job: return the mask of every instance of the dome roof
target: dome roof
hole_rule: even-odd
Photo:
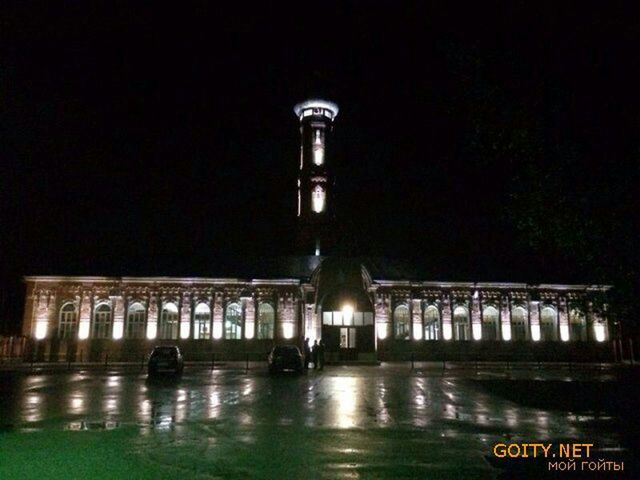
[[[349,304],[357,311],[372,311],[372,303],[367,289],[371,284],[371,278],[367,270],[362,263],[355,259],[342,257],[329,257],[322,262],[314,276],[314,281],[317,291],[317,304],[324,310],[341,310],[345,304]]]

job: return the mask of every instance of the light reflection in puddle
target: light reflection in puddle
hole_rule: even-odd
[[[208,399],[208,418],[212,419],[218,417],[220,413],[221,401],[219,391],[215,390],[209,394]]]
[[[103,404],[103,410],[108,411],[106,412],[114,413],[117,411],[118,407],[118,401],[117,397],[109,397],[107,398],[106,398]]]
[[[85,407],[84,409],[85,404],[83,398],[78,396],[72,396],[70,400],[70,402],[69,409],[71,414],[80,414],[84,413]]]
[[[155,419],[154,420],[152,424],[156,429],[163,430],[171,428],[174,418],[169,415],[162,415]]]
[[[23,417],[28,422],[37,422],[43,420],[44,402],[44,398],[41,394],[30,392],[25,397],[25,401]]]
[[[333,388],[335,392],[337,404],[335,408],[335,422],[338,428],[352,428],[356,426],[356,415],[357,399],[358,383],[361,379],[354,377],[335,377]]]
[[[120,377],[118,376],[110,376],[107,381],[107,387],[112,388],[119,387],[121,383]]]

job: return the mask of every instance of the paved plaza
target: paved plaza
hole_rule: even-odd
[[[286,478],[506,478],[522,474],[548,473],[546,460],[509,461],[495,458],[491,452],[496,443],[571,442],[594,443],[593,457],[625,462],[625,474],[634,470],[639,425],[631,411],[638,406],[632,395],[636,377],[632,370],[582,368],[466,369],[407,368],[407,364],[384,364],[380,366],[335,366],[301,376],[269,376],[261,363],[246,372],[239,368],[187,368],[182,378],[149,380],[145,373],[133,370],[34,372],[0,372],[0,478]]]

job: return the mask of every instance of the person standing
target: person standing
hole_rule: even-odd
[[[325,361],[325,345],[323,340],[321,339],[318,346],[317,352],[317,356],[319,368],[319,370],[323,370]]]
[[[311,350],[309,344],[309,338],[305,338],[303,347],[304,353],[304,367],[307,371],[308,369],[311,356]]]
[[[317,340],[314,340],[314,342],[311,353],[312,359],[314,365],[314,369],[318,369],[318,345]]]

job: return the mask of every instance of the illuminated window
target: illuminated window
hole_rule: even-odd
[[[482,340],[498,340],[498,329],[499,313],[497,309],[491,306],[484,308],[482,315]]]
[[[527,320],[527,312],[523,307],[519,306],[512,309],[511,316],[512,333],[512,337],[514,341],[521,341],[526,340]]]
[[[314,146],[313,155],[313,160],[315,165],[322,165],[324,160],[324,147],[322,147]]]
[[[325,202],[326,194],[324,189],[319,185],[314,187],[312,194],[312,210],[317,213],[323,212],[325,207]]]
[[[365,326],[372,326],[373,324],[373,312],[364,312],[363,315],[363,322]]]
[[[195,339],[210,339],[211,333],[211,312],[209,306],[205,303],[201,302],[196,306],[194,314],[194,330],[193,334]]]
[[[145,334],[145,307],[140,303],[137,302],[130,305],[127,317],[125,332],[125,338],[136,339],[144,338]]]
[[[454,320],[454,339],[462,341],[470,339],[469,334],[469,314],[467,308],[459,306],[455,308],[453,322]]]
[[[439,312],[437,307],[431,305],[425,310],[424,317],[424,321],[425,327],[424,336],[425,340],[439,340],[439,321],[440,317]]]
[[[242,329],[241,325],[242,317],[242,313],[240,305],[236,303],[232,303],[227,306],[225,314],[225,326],[224,331],[226,339],[238,339],[238,340],[242,338]]]
[[[569,313],[570,331],[570,339],[573,341],[586,341],[586,318],[584,314],[580,309],[576,308],[572,308]]]
[[[551,307],[544,307],[541,311],[540,315],[540,319],[541,341],[549,341],[556,340],[556,325],[557,317],[556,310]]]
[[[274,333],[275,315],[274,308],[270,304],[266,303],[261,303],[259,308],[258,321],[258,326],[257,339],[274,339]]]
[[[178,315],[178,307],[173,303],[167,303],[162,310],[158,331],[158,338],[163,339],[177,339],[179,326]]]
[[[314,131],[313,150],[313,161],[315,165],[322,165],[324,161],[324,135],[322,129],[317,129]]]
[[[407,340],[410,338],[410,332],[409,327],[410,323],[409,308],[405,305],[400,305],[395,308],[393,317],[394,323],[394,335],[396,339]]]
[[[112,326],[112,318],[111,309],[108,304],[102,303],[95,309],[93,322],[92,326],[91,337],[95,339],[104,339],[111,338],[112,332],[111,330]]]
[[[72,339],[76,337],[77,331],[77,317],[76,308],[74,303],[67,303],[61,308],[59,320],[58,337],[62,339]]]

